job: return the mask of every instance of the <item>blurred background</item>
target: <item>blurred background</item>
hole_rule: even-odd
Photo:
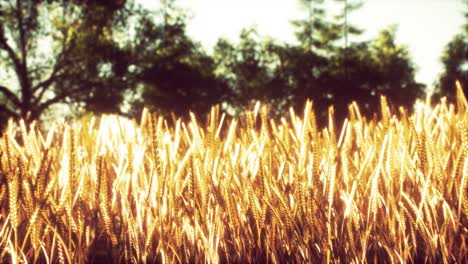
[[[325,118],[328,106],[334,105],[338,122],[348,115],[347,105],[356,100],[367,118],[373,118],[378,111],[380,95],[386,95],[393,106],[406,106],[410,111],[415,101],[430,92],[436,99],[444,95],[453,101],[456,80],[460,81],[464,89],[468,89],[468,0],[462,0],[253,0],[59,0],[0,0],[0,128],[5,126],[7,119],[40,120],[46,122],[106,113],[114,113],[138,119],[144,106],[163,115],[187,116],[190,110],[202,118],[214,104],[218,104],[230,115],[238,115],[258,100],[269,105],[271,118],[282,116],[291,106],[300,112],[307,99],[312,99],[320,123]]]

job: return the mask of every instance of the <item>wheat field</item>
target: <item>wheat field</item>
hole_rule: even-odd
[[[173,125],[157,114],[144,111],[140,124],[115,116],[96,117],[67,124],[55,124],[43,129],[38,124],[10,123],[0,139],[0,263],[88,263],[110,262],[119,263],[227,263],[342,262],[349,263],[384,262],[393,263],[408,262],[467,263],[468,248],[468,102],[458,86],[456,102],[418,103],[411,115],[401,107],[394,113],[382,96],[379,119],[367,120],[361,116],[357,102],[349,105],[349,115],[342,125],[334,123],[333,108],[329,108],[329,123],[324,129],[317,127],[312,103],[308,102],[302,114],[297,114],[291,109],[288,116],[276,121],[267,119],[267,107],[259,105],[237,118],[227,118],[214,106],[204,125],[193,115],[186,121],[176,120]]]

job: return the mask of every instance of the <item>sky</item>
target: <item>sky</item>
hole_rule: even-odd
[[[465,20],[463,13],[467,9],[462,0],[364,0],[364,5],[350,16],[350,23],[366,30],[360,38],[367,40],[376,37],[379,31],[393,24],[398,26],[396,39],[398,44],[403,44],[408,46],[413,61],[417,69],[416,80],[425,84],[431,89],[442,69],[440,58],[445,46],[455,34],[460,33]],[[297,0],[179,0],[177,5],[189,11],[190,17],[187,27],[188,34],[194,39],[202,43],[209,53],[217,40],[221,37],[236,41],[242,28],[255,26],[261,35],[272,37],[281,41],[294,42],[294,30],[290,23],[291,20],[304,18],[307,14]],[[159,1],[155,0],[138,0],[145,6],[151,9],[157,9]]]

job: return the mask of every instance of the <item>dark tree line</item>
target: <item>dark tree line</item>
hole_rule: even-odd
[[[147,10],[129,0],[94,1],[78,0],[0,0],[0,123],[9,118],[33,120],[54,111],[56,105],[66,105],[77,113],[117,113],[129,116],[138,116],[143,107],[166,114],[184,115],[191,111],[203,116],[213,104],[220,104],[231,113],[239,113],[258,99],[270,105],[272,115],[283,115],[290,106],[302,108],[307,99],[313,99],[318,116],[325,114],[328,106],[334,104],[336,113],[344,117],[347,113],[347,104],[354,100],[359,102],[365,114],[370,116],[375,112],[380,94],[386,94],[395,105],[411,106],[415,99],[423,94],[424,86],[414,80],[415,69],[407,49],[395,42],[396,27],[384,28],[377,38],[367,41],[354,41],[361,31],[350,23],[348,15],[363,4],[349,0],[333,0],[341,12],[332,18],[322,0],[298,0],[308,14],[305,19],[292,21],[296,34],[296,44],[290,44],[262,38],[254,28],[243,30],[236,44],[221,38],[216,45],[213,54],[209,54],[186,33],[187,17],[177,6],[175,0],[161,1],[161,8],[156,12]],[[441,78],[440,93],[449,94],[455,78],[460,79],[466,89],[467,31],[466,26],[464,32],[453,39],[443,58],[447,71]]]
[[[455,100],[455,83],[458,79],[466,95],[468,91],[468,0],[464,1],[466,10],[464,14],[465,18],[465,23],[459,34],[455,35],[451,41],[447,45],[441,58],[444,67],[444,71],[440,77],[437,89],[436,91],[438,96],[447,96],[451,100]]]
[[[220,67],[220,76],[227,79],[229,86],[234,91],[235,107],[242,109],[258,98],[271,103],[274,112],[281,114],[291,105],[301,110],[308,99],[312,99],[319,118],[325,119],[328,107],[333,104],[339,120],[347,115],[347,108],[349,103],[356,100],[361,106],[364,114],[371,116],[378,108],[380,95],[387,95],[394,105],[411,106],[417,98],[424,94],[424,86],[414,80],[415,68],[406,47],[395,43],[396,27],[392,26],[383,30],[375,39],[368,41],[353,41],[363,32],[348,22],[349,13],[358,8],[361,4],[357,2],[335,0],[342,12],[333,19],[328,18],[323,2],[319,0],[301,0],[301,4],[309,10],[307,19],[293,21],[298,44],[286,44],[273,41],[262,41],[255,30],[246,30],[242,32],[238,43],[231,43],[221,39],[215,49],[214,57]]]

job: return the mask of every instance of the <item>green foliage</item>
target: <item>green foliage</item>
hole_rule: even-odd
[[[154,20],[147,14],[140,18],[137,35],[142,36],[135,44],[133,52],[134,77],[136,81],[136,85],[142,87],[142,97],[137,99],[133,102],[137,113],[145,106],[163,113],[173,112],[179,115],[186,115],[191,111],[198,114],[204,114],[209,110],[211,105],[219,104],[225,100],[228,95],[227,88],[223,80],[217,78],[214,73],[215,67],[214,60],[202,50],[199,44],[190,39],[186,34],[185,16],[173,9],[163,11],[164,21],[162,25],[155,24]]]
[[[455,82],[458,80],[467,94],[468,90],[468,20],[468,10],[464,13],[467,20],[464,26],[462,32],[453,37],[453,38],[447,45],[442,56],[441,60],[444,66],[444,71],[439,79],[438,88],[437,92],[438,96],[446,96],[452,100],[455,98]],[[468,1],[464,1],[467,8],[468,8]]]
[[[237,112],[241,111],[252,104],[255,100],[259,100],[267,102],[271,99],[270,86],[272,79],[272,73],[269,67],[270,65],[267,57],[264,43],[262,43],[256,29],[245,29],[241,32],[239,43],[234,44],[224,39],[220,39],[215,47],[214,54],[214,59],[217,66],[216,71],[218,78],[222,78],[231,87],[232,95],[229,99],[230,104]]]
[[[305,19],[291,21],[292,25],[298,30],[295,33],[297,39],[301,44],[302,47],[306,50],[322,52],[331,52],[336,47],[335,45],[340,37],[340,25],[334,21],[327,21],[326,12],[325,8],[323,7],[324,1],[322,0],[301,0],[299,1],[307,10],[309,16]]]
[[[374,64],[372,68],[377,71],[378,77],[378,81],[375,85],[376,90],[378,93],[387,95],[396,105],[400,105],[411,106],[417,98],[422,96],[424,91],[424,86],[421,84],[416,82],[414,78],[415,72],[415,68],[411,60],[407,47],[395,44],[396,27],[393,26],[382,31],[373,43],[370,48]]]
[[[0,63],[6,73],[13,76],[16,82],[6,84],[0,78],[0,121],[11,117],[32,120],[37,119],[54,104],[64,103],[81,112],[106,113],[118,113],[133,117],[139,115],[144,106],[164,114],[187,115],[189,110],[203,117],[213,104],[222,104],[223,109],[235,114],[241,112],[258,100],[269,103],[272,116],[283,115],[290,106],[302,109],[309,98],[313,100],[318,122],[323,124],[328,116],[328,106],[334,105],[339,123],[347,114],[347,105],[353,101],[361,102],[363,113],[372,116],[382,94],[387,95],[392,104],[410,107],[416,98],[421,96],[424,87],[414,80],[414,68],[407,48],[395,42],[395,28],[384,29],[375,40],[356,42],[354,38],[363,32],[350,22],[350,14],[362,5],[361,1],[341,0],[330,1],[316,0],[299,0],[307,13],[306,19],[293,21],[297,43],[289,44],[262,38],[255,29],[243,29],[237,43],[222,39],[218,41],[212,55],[207,54],[198,43],[189,37],[186,32],[187,14],[178,8],[176,0],[161,0],[161,7],[156,13],[145,9],[130,0],[96,1],[19,1],[19,7],[4,0],[0,0]],[[451,45],[444,61],[450,70],[443,79],[448,88],[455,78],[463,79],[466,73],[457,72],[466,61],[466,38],[461,34]],[[337,7],[338,13],[330,13],[332,4]],[[44,42],[49,44],[44,50]]]
[[[297,30],[296,35],[298,43],[293,45],[262,39],[254,29],[242,31],[239,43],[233,44],[226,40],[220,40],[216,46],[214,56],[218,66],[217,71],[219,76],[226,78],[235,96],[231,104],[241,109],[253,101],[260,100],[269,103],[273,115],[284,115],[290,105],[300,109],[304,107],[307,99],[313,99],[319,123],[324,124],[328,117],[328,107],[334,105],[339,123],[347,114],[349,102],[358,101],[363,105],[362,112],[371,118],[379,104],[379,96],[386,94],[395,105],[403,105],[410,108],[414,101],[423,94],[424,86],[414,80],[414,69],[407,47],[395,43],[396,27],[391,27],[382,31],[376,39],[362,42],[348,41],[349,36],[358,35],[362,31],[348,23],[348,14],[360,5],[346,1],[337,1],[343,8],[343,12],[330,20],[322,1],[301,1],[308,9],[309,15],[308,19],[292,21]]]
[[[312,46],[304,51],[302,56],[307,57],[307,63],[301,62],[290,64],[305,68],[305,74],[301,85],[294,89],[296,97],[294,101],[302,107],[306,97],[313,99],[317,102],[317,106],[319,117],[326,118],[328,105],[334,104],[339,119],[347,114],[347,105],[353,101],[358,101],[364,106],[363,112],[371,116],[378,105],[379,95],[385,94],[397,105],[411,106],[417,97],[422,95],[424,87],[414,80],[414,68],[406,47],[397,45],[395,41],[396,28],[391,27],[382,31],[375,40],[360,42],[350,41],[350,36],[362,34],[361,30],[349,23],[349,14],[360,7],[363,3],[343,0],[334,1],[340,5],[341,11],[333,19],[329,20],[320,1],[300,1],[309,5],[309,19],[292,23],[298,28],[297,37],[303,47]],[[291,69],[291,73],[300,71],[304,72],[304,69]],[[344,39],[341,45],[340,39]]]
[[[120,113],[120,105],[123,101],[124,97],[124,93],[129,87],[131,83],[127,78],[128,72],[128,66],[130,62],[130,53],[127,51],[128,47],[120,47],[118,40],[114,33],[126,26],[117,19],[123,14],[118,14],[119,10],[111,11],[107,5],[92,4],[82,7],[81,25],[74,29],[73,49],[68,52],[66,59],[69,66],[57,80],[54,90],[55,94],[60,95],[65,95],[68,101],[82,106],[87,111],[91,111],[97,113]],[[130,13],[126,10],[120,10],[120,12],[128,12],[125,16],[130,16]],[[83,54],[93,54],[93,56],[83,56]],[[70,95],[70,91],[76,91],[76,93]]]
[[[122,82],[125,70],[125,58],[113,32],[124,25],[121,21],[131,16],[131,3],[126,5],[124,1],[38,1],[27,0],[18,2],[14,5],[7,1],[0,1],[0,57],[4,59],[1,64],[7,71],[11,72],[17,81],[3,86],[0,92],[7,102],[0,105],[0,109],[8,117],[23,118],[27,121],[37,119],[55,103],[74,103],[83,109],[102,112],[118,112],[119,106],[123,98],[121,94],[126,82]]]

